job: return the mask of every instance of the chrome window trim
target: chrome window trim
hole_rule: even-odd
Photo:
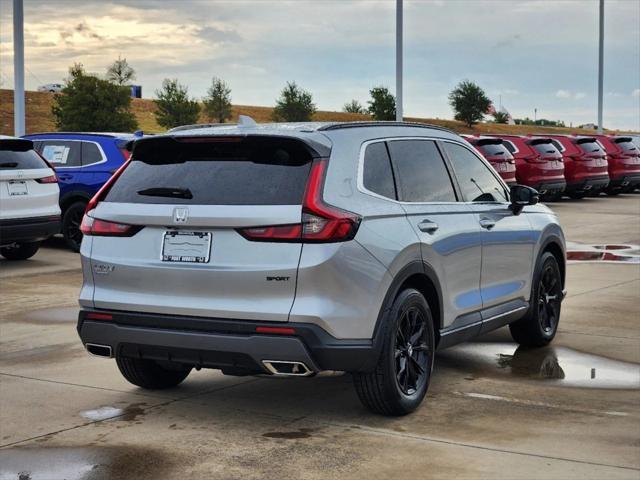
[[[107,162],[107,157],[104,151],[99,143],[95,141],[91,140],[74,139],[52,138],[39,138],[32,141],[38,141],[43,142],[52,141],[77,142],[93,143],[98,147],[102,160],[85,165],[75,166],[57,166],[53,165],[55,170],[64,169],[80,169],[97,165]],[[81,149],[81,162],[82,160],[82,147]]]
[[[428,136],[403,136],[399,137],[396,136],[392,137],[384,137],[366,141],[361,144],[357,169],[357,190],[361,193],[380,199],[402,205],[458,205],[465,202],[460,201],[448,202],[410,202],[402,201],[390,198],[369,190],[364,185],[364,155],[367,147],[374,143],[384,143],[388,141],[403,140],[415,140],[432,141],[437,142],[442,140],[442,137]],[[444,157],[443,160],[445,167],[448,171],[448,166]],[[451,185],[455,195],[457,190],[453,184]],[[453,142],[462,145],[460,142]]]

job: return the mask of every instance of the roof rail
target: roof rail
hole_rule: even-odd
[[[440,130],[455,134],[454,130],[439,126],[430,124],[414,122],[381,121],[356,121],[354,122],[345,122],[333,123],[321,126],[318,131],[336,130],[346,128],[371,127],[392,127],[396,126],[416,127]]]
[[[220,123],[203,123],[205,124],[200,124],[182,125],[168,130],[167,133],[169,133],[187,130],[216,127],[221,126],[232,126],[236,124]]]

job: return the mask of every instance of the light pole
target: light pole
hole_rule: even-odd
[[[403,121],[403,84],[402,80],[403,74],[403,0],[396,0],[396,121]]]
[[[23,0],[13,0],[13,32],[14,54],[14,135],[18,137],[25,134],[25,104],[24,81],[24,43],[23,20]]]
[[[598,111],[597,130],[599,134],[603,134],[603,71],[604,49],[604,0],[600,0],[599,5],[599,59],[598,82]]]

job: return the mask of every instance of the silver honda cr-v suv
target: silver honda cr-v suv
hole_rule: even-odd
[[[122,375],[133,384],[150,389],[175,387],[195,368],[215,368],[232,375],[259,374],[309,376],[324,370],[351,371],[359,398],[370,410],[389,415],[403,415],[418,407],[428,388],[436,349],[446,347],[508,324],[514,339],[523,345],[543,346],[552,340],[557,330],[565,279],[565,240],[556,216],[545,206],[537,204],[537,192],[521,185],[509,188],[467,142],[448,130],[424,125],[386,122],[257,125],[246,120],[239,125],[186,129],[135,141],[131,158],[89,204],[81,229],[85,235],[81,248],[84,282],[80,295],[79,334],[89,353],[115,358]]]

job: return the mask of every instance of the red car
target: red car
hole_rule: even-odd
[[[564,166],[562,156],[550,139],[541,137],[530,137],[515,135],[491,135],[502,140],[504,145],[514,157],[515,161],[517,183],[535,188],[545,200],[554,200],[560,197],[565,188]]]
[[[549,135],[554,144],[562,153],[564,158],[566,185],[565,193],[572,198],[582,198],[587,195],[597,196],[609,185],[608,164],[604,150],[593,136],[559,135]]]
[[[595,135],[595,137],[604,149],[607,155],[608,164],[609,184],[605,190],[608,195],[615,195],[619,193],[632,191],[640,185],[640,151],[633,141],[632,137],[617,135]]]
[[[494,137],[465,135],[461,135],[477,149],[492,166],[505,182],[510,186],[517,183],[516,176],[516,167],[514,158],[507,148],[505,147],[502,139]]]

